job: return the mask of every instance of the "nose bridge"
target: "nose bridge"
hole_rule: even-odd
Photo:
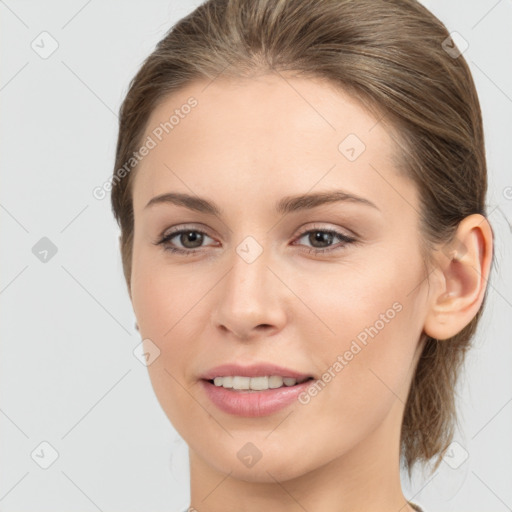
[[[268,267],[271,262],[270,250],[266,248],[253,237],[248,236],[239,243],[234,249],[229,261],[230,269],[223,282],[213,318],[216,325],[221,325],[241,337],[249,336],[252,329],[262,325],[280,328],[284,318],[283,304],[279,304],[278,281]]]
[[[267,267],[270,259],[270,255],[268,250],[264,250],[262,245],[252,237],[246,237],[235,249],[231,259],[231,270],[226,285],[228,289],[226,292],[236,303],[231,305],[240,308],[244,303],[247,307],[252,302],[251,308],[255,309],[257,302],[262,301],[269,302],[269,276],[270,272]]]

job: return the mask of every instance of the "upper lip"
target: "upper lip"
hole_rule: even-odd
[[[247,366],[242,366],[238,364],[228,363],[209,369],[200,376],[201,379],[210,380],[222,376],[243,376],[248,377],[271,376],[291,377],[299,380],[311,377],[311,375],[302,373],[291,369],[275,365],[271,363],[264,363],[254,364]]]

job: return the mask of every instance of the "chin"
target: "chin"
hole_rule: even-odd
[[[225,436],[223,442],[219,442],[219,438],[202,437],[197,446],[192,439],[189,445],[203,460],[207,465],[224,474],[230,474],[231,478],[243,481],[257,483],[272,483],[292,480],[310,472],[330,462],[333,452],[325,453],[319,451],[304,449],[308,444],[315,445],[311,438],[295,439],[293,444],[284,443],[285,436],[274,440],[268,439],[269,430],[259,435],[254,435],[248,432],[231,437]],[[324,455],[326,460],[321,460]]]

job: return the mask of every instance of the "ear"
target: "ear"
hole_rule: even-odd
[[[431,293],[429,297],[429,306],[424,326],[424,332],[431,337],[440,340],[447,339],[459,333],[476,315],[483,301],[489,277],[492,259],[493,247],[493,234],[491,226],[485,217],[479,214],[472,214],[462,220],[452,241],[442,247],[436,260],[437,264],[435,285],[431,287]]]

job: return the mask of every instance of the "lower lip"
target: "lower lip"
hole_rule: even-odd
[[[283,409],[298,399],[299,395],[314,381],[311,379],[300,384],[292,386],[260,391],[235,391],[221,386],[217,386],[206,380],[200,380],[202,386],[210,400],[220,409],[229,414],[247,417],[257,417],[270,415]]]

